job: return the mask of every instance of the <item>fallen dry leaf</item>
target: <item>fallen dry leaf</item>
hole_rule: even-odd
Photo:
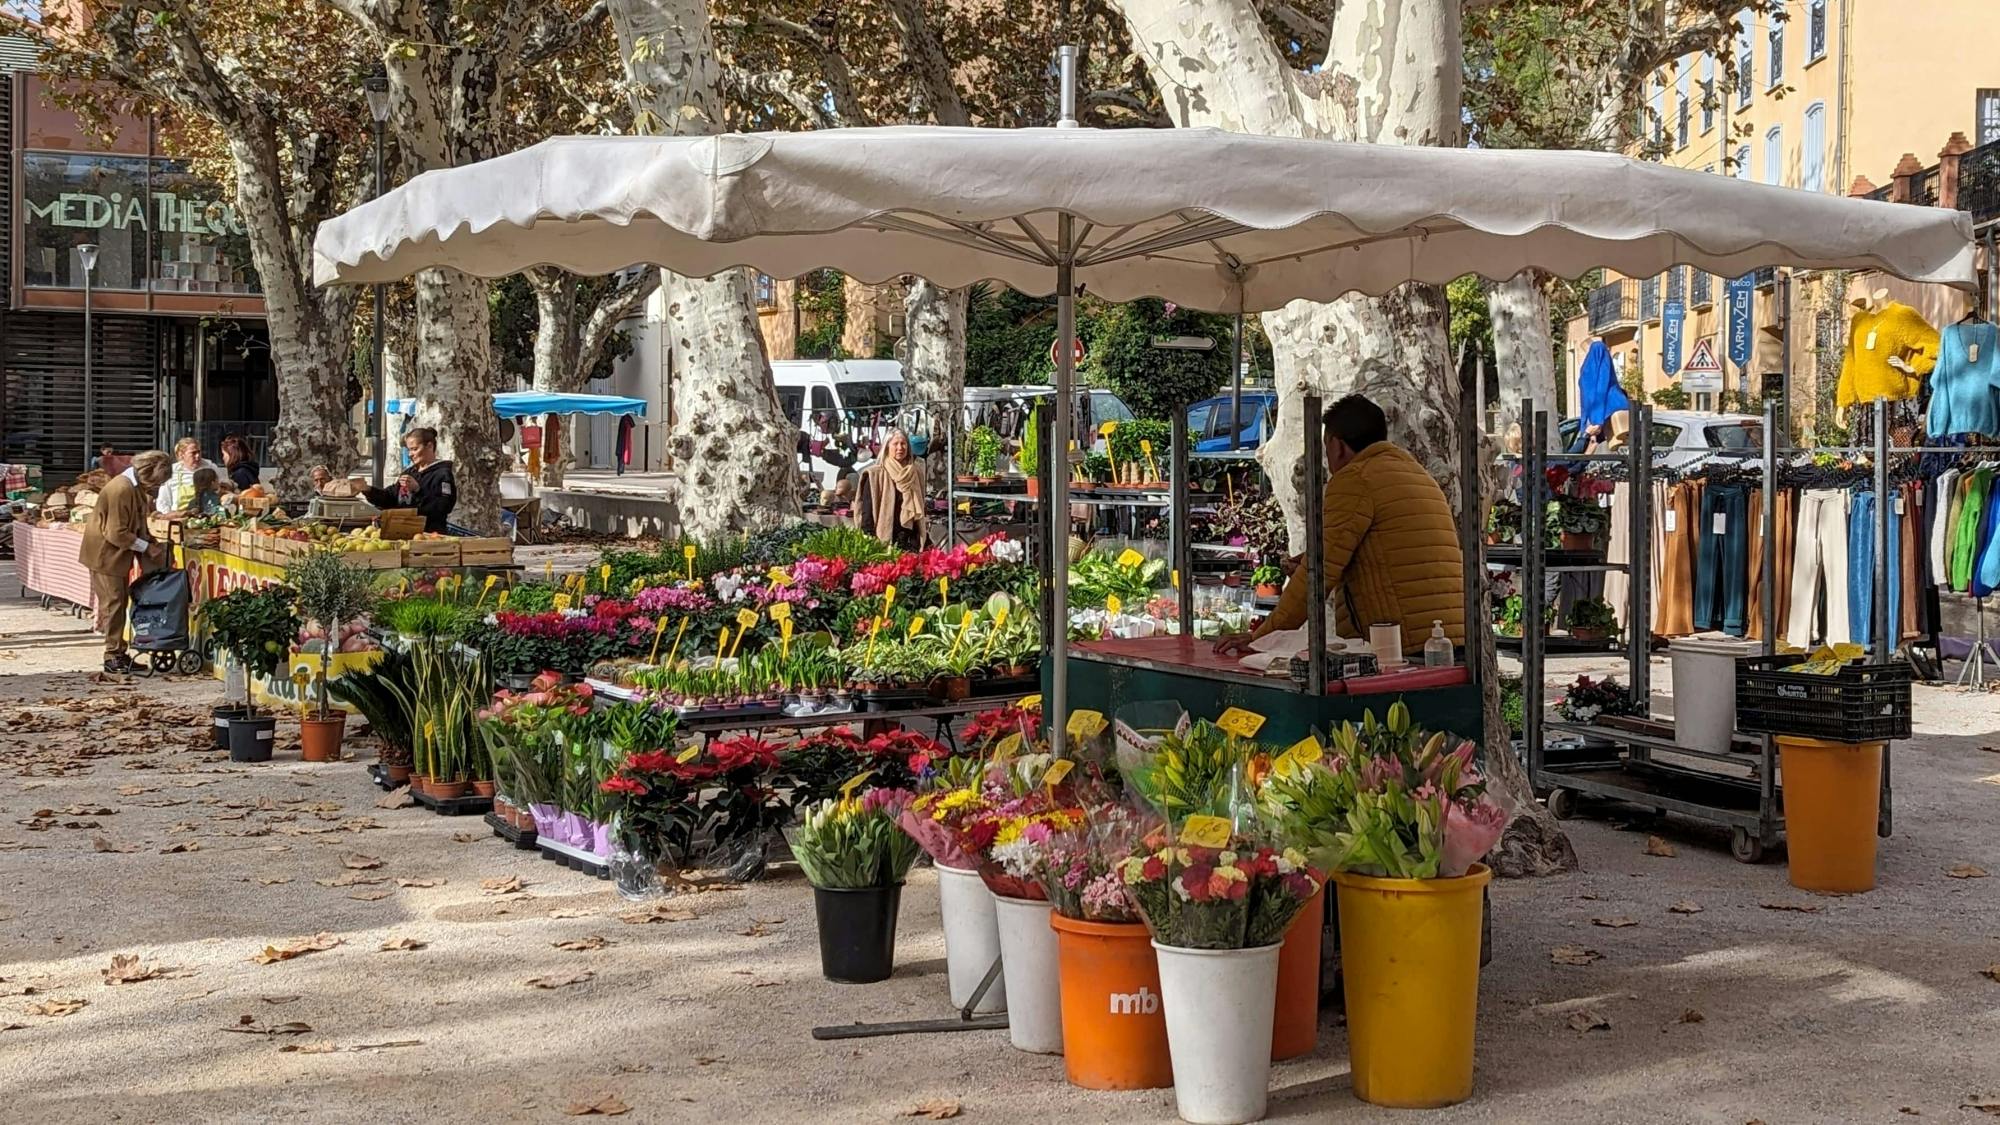
[[[1704,911],[1702,906],[1690,900],[1684,900],[1673,903],[1669,908],[1670,912],[1678,914],[1695,914]]]
[[[284,884],[291,881],[291,877],[287,876],[259,876],[256,881],[261,885],[267,886]]]
[[[16,1023],[8,1023],[0,1026],[0,1032],[4,1032],[16,1030],[22,1030],[27,1029],[28,1025]]]
[[[1970,1095],[1960,1104],[1959,1109],[1974,1109],[1990,1116],[2000,1116],[2000,1094],[1992,1093]]]
[[[503,895],[521,892],[526,886],[518,876],[507,876],[481,879],[481,886],[482,894],[489,895]]]
[[[227,1032],[272,1036],[305,1034],[314,1031],[310,1025],[302,1022],[294,1021],[273,1025],[264,1025],[251,1015],[242,1015],[237,1025],[220,1029]]]
[[[481,838],[473,833],[460,831],[453,834],[452,841],[460,843],[470,843],[475,842]]]
[[[279,1048],[281,1053],[322,1054],[337,1052],[338,1048],[334,1044],[326,1042],[316,1042],[305,1044],[287,1044]]]
[[[422,879],[400,878],[396,880],[399,887],[408,888],[430,888],[444,885],[447,881],[443,879]]]
[[[1980,971],[1982,975],[1996,982],[2000,982],[2000,963],[1995,963]]]
[[[1914,1107],[1904,1106],[1899,1109],[1900,1114],[1913,1116],[1922,1116],[1921,1111]]]
[[[353,900],[368,902],[379,901],[392,895],[393,891],[389,889],[379,889],[350,892],[346,897]]]
[[[135,983],[158,978],[166,971],[159,966],[143,964],[138,954],[117,954],[112,956],[110,966],[99,971],[106,985]]]
[[[1612,1025],[1609,1019],[1597,1011],[1585,1009],[1573,1013],[1568,1019],[1567,1024],[1571,1029],[1580,1033],[1585,1033],[1596,1030],[1609,1030]]]
[[[369,870],[378,868],[382,866],[382,861],[378,858],[358,853],[350,853],[342,857],[343,866],[352,870]]]
[[[553,942],[552,946],[560,950],[571,951],[592,951],[602,949],[615,943],[599,935],[591,935],[581,939]]]
[[[412,795],[406,790],[399,790],[381,796],[374,803],[374,807],[390,810],[413,806],[417,803]]]
[[[1551,950],[1550,955],[1553,963],[1563,965],[1579,966],[1588,965],[1602,958],[1602,954],[1597,951],[1574,945],[1560,945]]]
[[[769,928],[762,920],[753,922],[750,928],[743,930],[737,931],[739,936],[752,937],[768,936],[771,932]]]
[[[1591,921],[1594,926],[1609,928],[1624,928],[1637,926],[1638,922],[1633,918],[1622,916],[1592,918]]]
[[[934,1120],[952,1119],[961,1115],[962,1109],[960,1102],[953,1098],[935,1098],[920,1103],[912,1109],[904,1112],[903,1117],[919,1117]]]
[[[133,844],[123,845],[115,844],[103,836],[99,835],[93,838],[93,847],[95,852],[102,853],[135,853],[141,850],[140,845]]]
[[[359,1044],[343,1049],[354,1052],[412,1047],[422,1044],[423,1040],[402,1040],[368,1044]]]
[[[1676,1022],[1682,1024],[1692,1024],[1705,1022],[1705,1015],[1697,1009],[1687,1009],[1681,1015]]]
[[[695,913],[684,908],[676,907],[663,903],[657,903],[649,908],[619,915],[620,920],[627,924],[640,924],[693,921],[696,917]]]
[[[1657,835],[1648,837],[1644,850],[1644,854],[1651,856],[1671,858],[1677,856],[1677,851],[1673,845]]]
[[[572,919],[596,915],[596,911],[590,909],[576,908],[562,908],[550,912],[549,917],[553,919]]]
[[[267,945],[261,953],[254,955],[250,960],[261,965],[289,960],[313,952],[329,950],[343,943],[343,939],[329,932],[321,932],[310,937],[300,938],[281,946]]]
[[[268,995],[259,997],[265,1004],[280,1005],[295,1002],[301,998],[299,995]]]
[[[571,1116],[599,1115],[608,1116],[622,1115],[630,1111],[630,1107],[615,1095],[607,1094],[590,1101],[570,1101],[564,1108],[564,1114]]]
[[[532,978],[525,982],[526,986],[541,989],[553,989],[587,982],[594,978],[594,972],[587,970],[565,976],[547,976]]]
[[[52,1017],[66,1016],[87,1007],[88,1001],[83,999],[54,999],[29,1005],[26,1010],[28,1014]]]
[[[160,854],[168,854],[194,852],[200,850],[201,846],[199,840],[185,840],[160,849]]]
[[[428,944],[426,941],[407,937],[391,939],[383,942],[379,947],[379,951],[412,951],[426,948]]]
[[[1945,871],[1948,877],[1956,879],[1966,879],[1987,878],[1989,873],[1981,867],[1968,863],[1961,863]]]
[[[1783,912],[1812,913],[1822,913],[1822,907],[1815,904],[1778,902],[1764,902],[1759,904],[1762,909]]]
[[[362,885],[377,885],[387,882],[387,876],[370,875],[357,871],[351,871],[337,877],[313,880],[317,885],[332,888],[338,888]]]

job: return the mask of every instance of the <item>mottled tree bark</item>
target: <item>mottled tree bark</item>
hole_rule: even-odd
[[[1548,275],[1540,270],[1528,270],[1507,281],[1487,288],[1498,378],[1497,405],[1503,418],[1514,419],[1524,398],[1532,398],[1538,407],[1557,417],[1557,374],[1547,286]],[[1548,435],[1551,450],[1558,442],[1553,424]]]
[[[966,372],[966,340],[967,292],[962,289],[944,289],[922,279],[912,279],[905,307],[907,322],[904,401],[924,404],[925,424],[938,449],[942,449],[943,430],[950,425],[954,407],[963,400]]]
[[[677,501],[683,533],[698,538],[765,529],[799,515],[796,424],[783,418],[758,329],[753,283],[746,270],[732,270],[705,280],[663,275],[675,380],[675,428],[666,441],[680,479]],[[672,135],[713,134],[725,128],[720,89],[721,71],[708,10],[702,0],[611,0],[609,7],[641,129]]]

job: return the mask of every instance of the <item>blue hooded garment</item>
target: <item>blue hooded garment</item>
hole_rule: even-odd
[[[1579,417],[1584,429],[1604,425],[1617,411],[1631,411],[1631,403],[1619,384],[1608,348],[1601,340],[1593,340],[1583,361],[1579,375]]]

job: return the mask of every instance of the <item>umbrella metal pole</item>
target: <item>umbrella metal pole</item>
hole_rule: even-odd
[[[1230,439],[1229,449],[1233,452],[1240,449],[1240,434],[1242,426],[1241,406],[1243,383],[1242,371],[1244,354],[1244,319],[1241,282],[1240,278],[1237,285],[1238,307],[1235,318],[1232,354],[1232,389]]]
[[[1170,556],[1179,625],[1182,635],[1192,635],[1193,613],[1191,535],[1191,496],[1188,447],[1191,437],[1188,430],[1185,411],[1178,411],[1170,420]]]
[[[1050,666],[1048,699],[1044,714],[1051,755],[1065,757],[1068,715],[1067,668],[1067,553],[1069,513],[1069,451],[1073,428],[1071,414],[1074,377],[1075,315],[1074,268],[1074,219],[1066,213],[1057,218],[1057,354],[1055,386],[1056,409],[1052,410],[1050,442],[1052,468],[1048,502],[1051,628],[1044,647]]]

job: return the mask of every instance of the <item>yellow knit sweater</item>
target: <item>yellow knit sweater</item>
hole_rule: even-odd
[[[1914,308],[1893,301],[1876,312],[1858,311],[1851,320],[1849,344],[1843,359],[1837,390],[1837,407],[1844,408],[1882,398],[1897,402],[1918,397],[1921,378],[1933,370],[1939,355],[1940,335]],[[1890,365],[1890,358],[1898,358],[1907,363],[1913,375]]]

